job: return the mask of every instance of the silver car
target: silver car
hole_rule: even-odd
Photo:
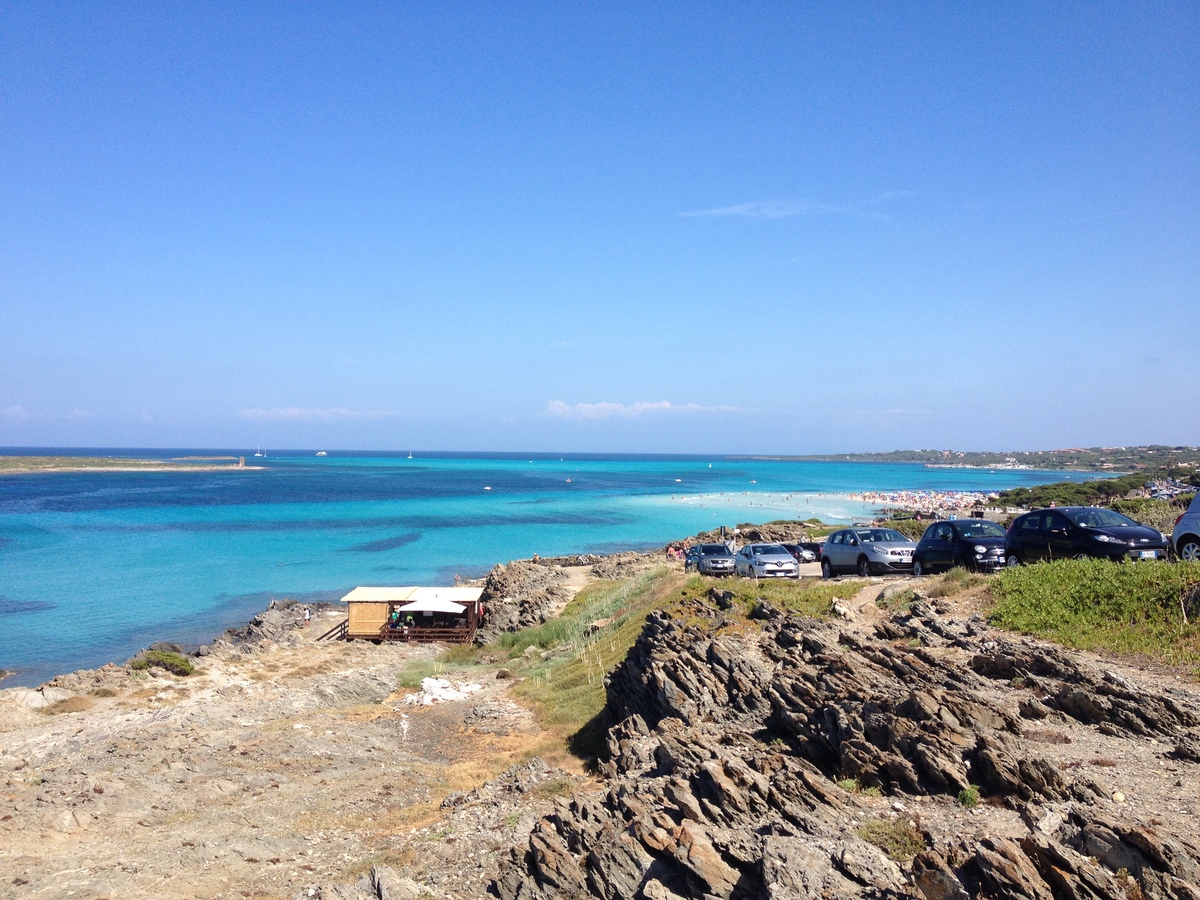
[[[764,578],[784,578],[799,579],[798,564],[791,554],[780,545],[767,543],[755,543],[746,545],[737,553],[735,567],[736,574],[747,577]]]
[[[699,574],[717,576],[734,574],[735,558],[733,554],[724,544],[715,543],[713,544],[699,544],[691,547],[685,561],[685,571],[694,568]]]
[[[1176,521],[1171,538],[1171,542],[1179,559],[1192,561],[1200,560],[1200,492],[1198,492],[1187,509]]]
[[[874,574],[911,574],[913,566],[913,555],[917,545],[896,530],[884,528],[850,528],[833,533],[823,545],[821,563],[823,577],[828,578],[844,572],[854,572],[863,578]]]

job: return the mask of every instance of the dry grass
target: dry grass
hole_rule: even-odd
[[[888,856],[897,861],[907,863],[925,849],[924,840],[920,831],[908,821],[902,818],[897,818],[892,820],[878,819],[868,820],[857,828],[857,834],[864,840],[882,849]]]
[[[60,700],[41,709],[40,712],[45,715],[54,715],[83,712],[91,708],[95,702],[92,698],[87,696],[77,695]]]
[[[1022,736],[1031,740],[1042,743],[1051,744],[1067,744],[1071,743],[1071,738],[1063,732],[1048,728],[1028,728],[1022,730]]]
[[[946,598],[958,596],[980,588],[988,583],[988,576],[960,567],[954,567],[934,580],[926,587],[921,590],[928,598]]]

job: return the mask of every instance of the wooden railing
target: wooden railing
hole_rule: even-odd
[[[425,643],[430,642],[437,642],[457,644],[469,643],[474,639],[475,629],[471,628],[441,627],[429,627],[411,626],[407,628],[392,628],[385,625],[380,630],[379,635],[382,640]]]
[[[348,618],[342,620],[327,631],[316,638],[316,641],[337,640],[345,640],[348,630]]]

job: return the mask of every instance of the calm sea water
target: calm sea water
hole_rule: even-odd
[[[59,473],[0,477],[0,669],[17,670],[2,686],[38,684],[57,673],[125,659],[154,640],[201,643],[265,607],[270,598],[335,599],[358,584],[452,584],[455,575],[480,576],[496,564],[517,558],[652,547],[719,525],[816,515],[839,522],[871,511],[843,495],[864,490],[929,489],[997,489],[1064,479],[1064,472],[929,469],[919,465],[749,460],[718,457],[453,455],[315,455],[307,452],[246,460],[267,467],[259,472]],[[119,455],[164,458],[198,451],[120,451]]]

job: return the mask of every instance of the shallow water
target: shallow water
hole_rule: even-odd
[[[472,578],[509,559],[651,547],[720,525],[814,516],[835,522],[870,513],[871,507],[843,495],[864,490],[939,489],[992,490],[1064,479],[1062,472],[931,469],[918,465],[728,459],[724,457],[443,455],[408,459],[403,455],[314,456],[309,453],[246,460],[266,467],[260,471],[196,472],[56,473],[0,477],[0,669],[17,670],[2,686],[39,683],[60,672],[122,660],[156,639],[198,644],[264,608],[270,598],[335,599],[359,584],[450,584],[457,573]],[[121,451],[116,455],[162,458],[196,451]]]

